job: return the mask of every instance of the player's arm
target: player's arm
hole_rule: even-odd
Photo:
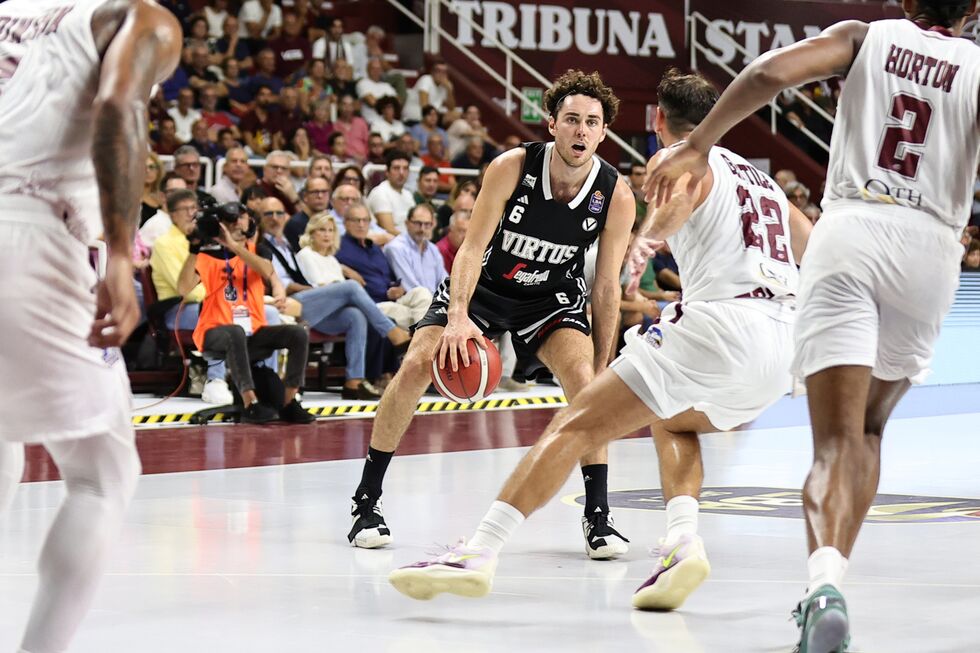
[[[655,200],[658,205],[669,199],[679,177],[685,172],[693,172],[692,181],[697,181],[706,173],[708,150],[735,125],[768,103],[778,93],[787,88],[799,86],[809,82],[847,73],[866,36],[868,25],[859,21],[843,21],[828,28],[816,36],[786,47],[765,53],[746,66],[726,89],[708,115],[694,130],[685,142],[669,149],[666,155],[654,166],[648,169],[650,173],[643,189],[648,200]]]
[[[468,317],[468,306],[482,271],[483,255],[499,224],[511,193],[518,183],[525,156],[523,148],[516,148],[497,157],[491,162],[485,173],[483,186],[475,202],[466,236],[457,253],[450,278],[450,301],[447,315],[448,321],[437,351],[440,366],[445,368],[447,361],[453,370],[458,370],[457,360],[462,360],[462,365],[468,365],[469,359],[466,347],[467,340],[473,339],[483,347],[482,332]]]
[[[616,339],[616,327],[619,315],[621,298],[620,275],[632,227],[636,214],[635,197],[624,180],[620,178],[614,191],[604,229],[599,240],[595,279],[592,290],[592,308],[594,355],[594,369],[597,374],[605,368]]]
[[[791,246],[796,264],[800,266],[806,247],[807,243],[813,228],[813,225],[803,212],[794,205],[789,203],[789,222],[791,241]]]
[[[99,287],[97,313],[88,339],[91,345],[101,347],[120,346],[126,339],[139,320],[139,308],[132,282],[133,272],[131,255],[145,170],[147,128],[145,122],[146,105],[153,85],[167,78],[179,62],[182,39],[180,26],[172,14],[158,6],[140,2],[126,12],[118,29],[105,49],[99,75],[99,83],[93,106],[94,134],[92,156],[99,192],[104,234],[109,250],[105,279]],[[92,25],[94,35],[100,35],[115,17],[97,12]]]

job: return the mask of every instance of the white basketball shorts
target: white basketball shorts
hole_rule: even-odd
[[[641,335],[637,326],[626,333],[626,344],[611,367],[643,402],[660,418],[667,419],[692,408],[705,414],[717,429],[728,430],[753,420],[767,408],[791,390],[792,380],[789,371],[792,355],[793,307],[762,299],[735,299],[722,301],[675,303],[665,308],[658,323]]]
[[[89,262],[87,247],[70,235],[62,219],[54,215],[49,204],[32,197],[0,196],[0,376],[0,440],[19,442],[45,442],[88,437],[103,433],[132,431],[130,412],[131,393],[124,365],[117,351],[92,348],[86,342],[94,317],[96,276]]]
[[[906,378],[918,384],[927,376],[941,324],[953,303],[959,280],[959,262],[963,251],[954,229],[923,213],[906,208],[878,206],[859,201],[837,202],[823,214],[812,233],[802,261],[793,374],[802,379],[833,366],[852,365],[871,367],[873,376],[887,382]]]

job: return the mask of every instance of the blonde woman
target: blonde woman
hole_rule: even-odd
[[[155,153],[151,151],[147,153],[146,166],[141,203],[141,210],[139,226],[141,226],[161,209],[164,204],[164,196],[161,190],[161,182],[164,175],[164,169],[159,159]]]
[[[346,380],[342,393],[343,399],[376,399],[381,393],[364,378],[368,325],[382,337],[402,345],[407,334],[381,312],[376,304],[357,281],[346,278],[357,274],[342,266],[334,256],[340,245],[335,218],[328,212],[321,212],[312,216],[300,241],[301,250],[295,257],[302,274],[313,287],[330,296],[335,304],[335,310],[311,327],[326,334],[345,334]]]

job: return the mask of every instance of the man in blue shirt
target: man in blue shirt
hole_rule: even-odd
[[[431,241],[436,218],[430,204],[418,204],[409,211],[406,221],[406,230],[386,245],[383,251],[396,278],[400,279],[402,286],[408,290],[418,287],[426,288],[430,293],[434,294],[440,282],[448,275],[440,252]]]

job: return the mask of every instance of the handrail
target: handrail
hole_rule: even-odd
[[[438,167],[437,169],[440,175],[468,176],[477,177],[481,171],[469,168]],[[373,164],[369,163],[361,167],[362,174],[367,176],[371,173],[386,170],[385,164]],[[225,158],[223,157],[217,160],[215,167],[215,183],[222,178],[223,170],[225,163]],[[248,167],[257,167],[264,166],[266,162],[266,158],[251,158],[247,160]],[[307,168],[309,165],[309,160],[297,160],[289,162],[290,168]],[[423,166],[415,165],[409,167],[410,172],[419,172]],[[206,185],[206,189],[214,185],[214,183]]]
[[[429,16],[434,16],[436,12],[431,6],[433,2],[438,6],[444,6],[460,20],[464,20],[480,35],[487,39],[487,34],[482,27],[473,21],[458,14],[449,0],[425,0],[425,8],[423,12],[427,19],[423,21],[396,0],[387,0],[389,4],[406,16],[425,31],[424,44],[429,45],[427,36],[435,32],[459,50],[498,83],[502,85],[509,94],[513,94],[533,109],[544,119],[548,118],[549,114],[515,87],[510,78],[511,63],[516,63],[542,85],[550,86],[552,82],[545,77],[495,37],[490,38],[494,46],[505,55],[507,70],[507,78],[503,77],[443,28],[438,20],[430,20]],[[647,159],[609,128],[606,135],[633,158],[643,164]],[[508,100],[508,113],[510,109]]]
[[[697,39],[697,21],[703,23],[707,29],[715,29],[704,15],[697,11],[692,11],[687,19],[690,23],[691,51],[691,69],[698,70],[696,53],[701,52],[715,65],[722,69],[734,78],[739,73],[716,57],[713,52],[699,43]],[[789,91],[798,99],[810,107],[820,116],[834,126],[836,119],[796,88],[790,88]],[[830,149],[829,145],[804,126],[792,125],[803,133],[806,137],[824,150],[829,153]],[[735,40],[719,31],[720,35],[727,38],[736,51],[746,56],[751,56],[751,53]],[[768,103],[774,114],[783,115],[784,111],[778,105],[775,98]],[[775,115],[770,125],[772,133],[776,133],[775,122]]]

